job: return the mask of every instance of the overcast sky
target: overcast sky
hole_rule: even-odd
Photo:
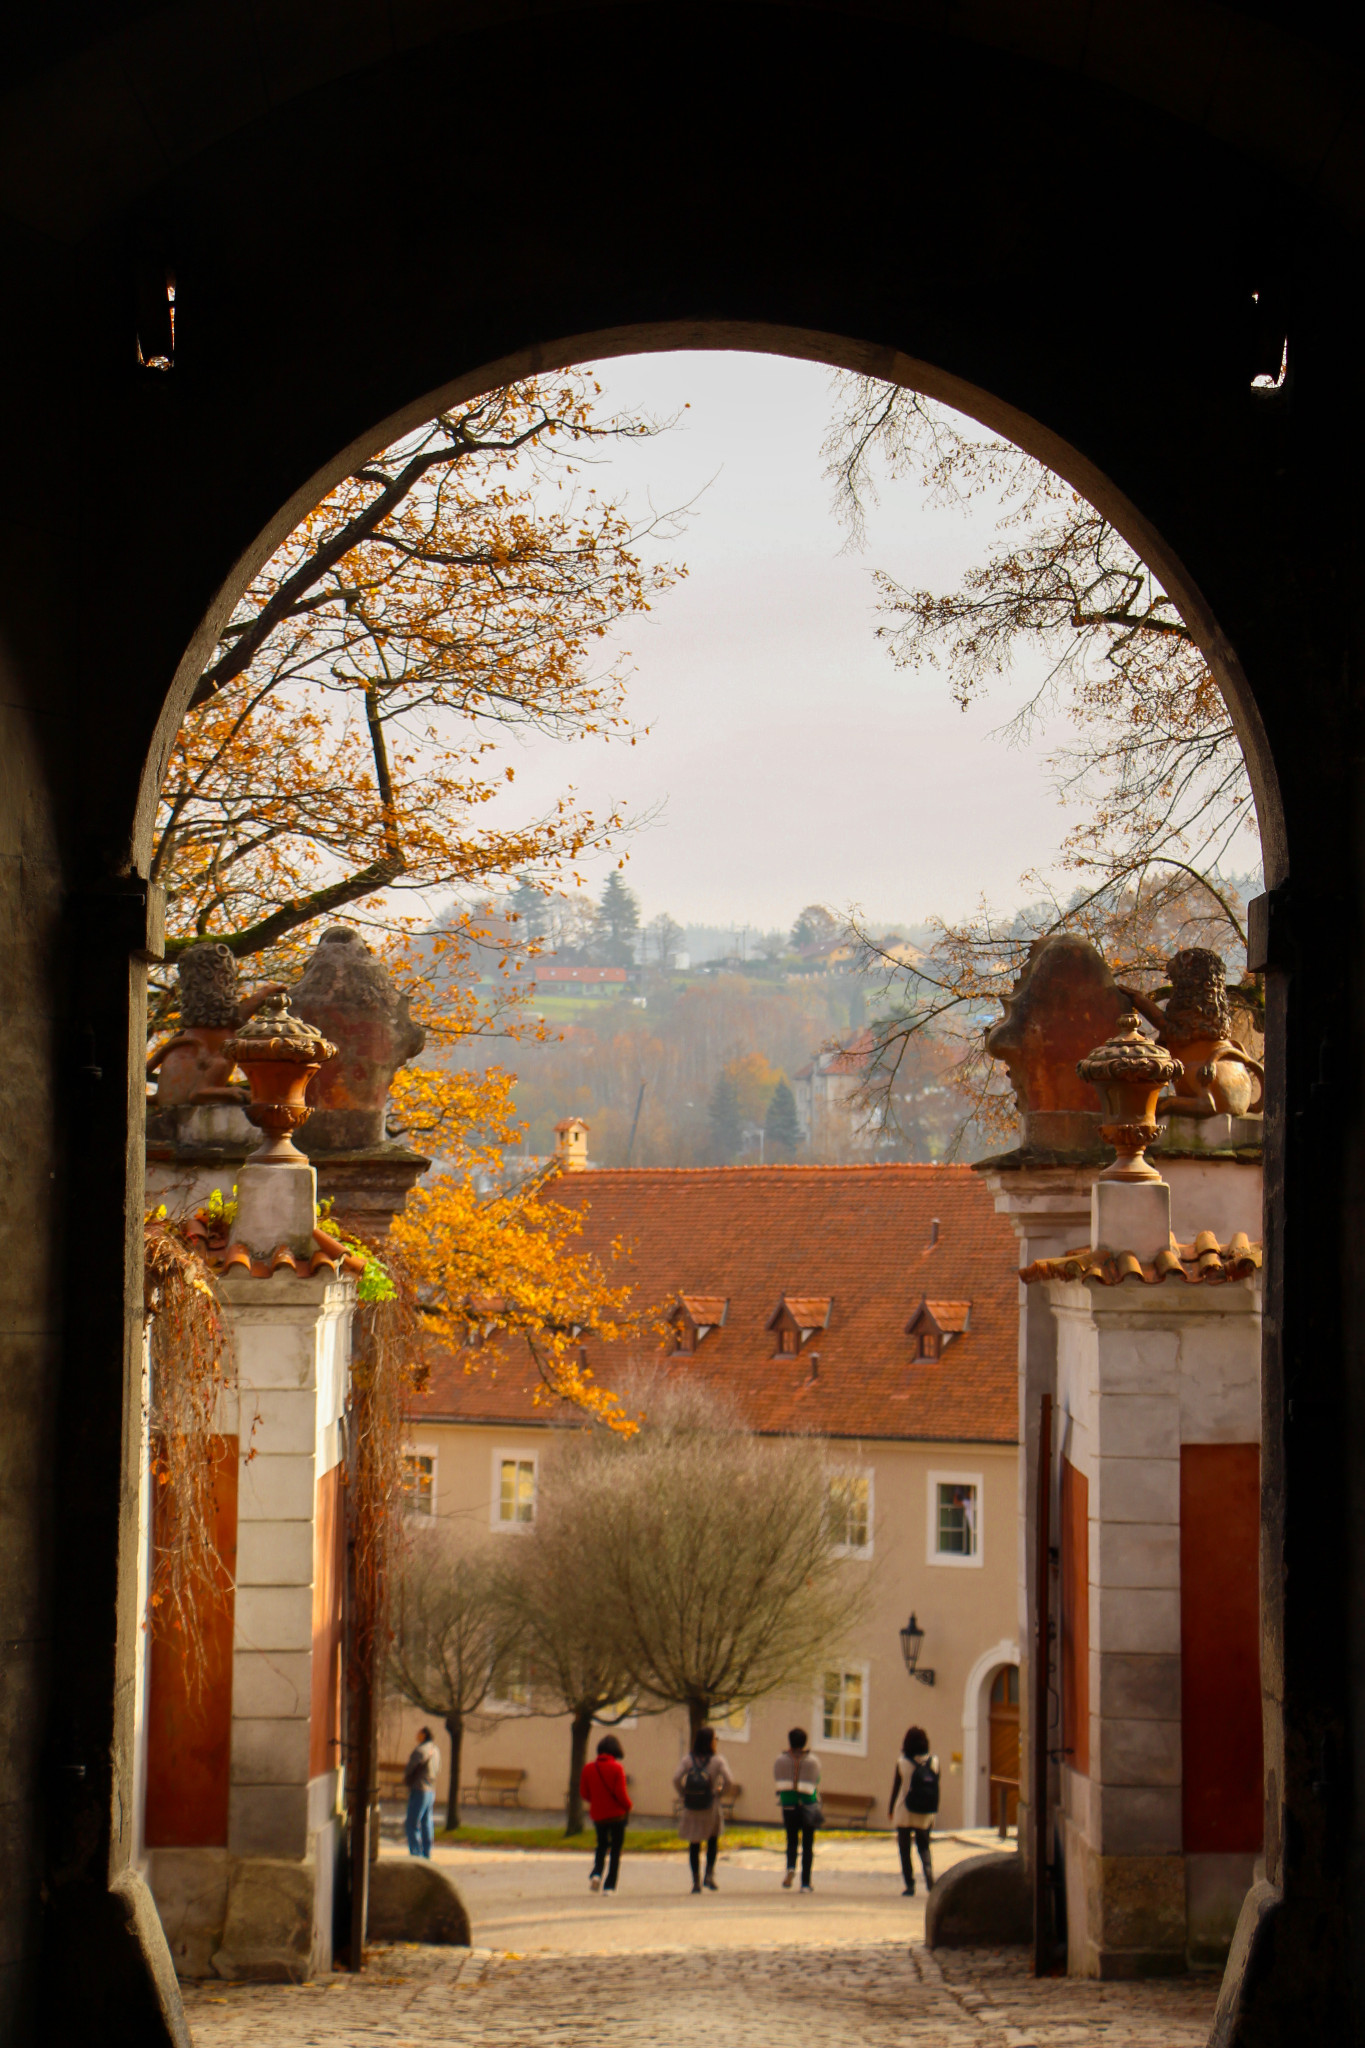
[[[626,494],[636,515],[697,500],[679,551],[691,573],[619,635],[634,660],[628,711],[650,734],[635,747],[538,741],[516,751],[515,809],[548,809],[570,779],[594,809],[616,801],[654,820],[630,838],[626,877],[648,918],[665,910],[679,922],[786,926],[809,901],[905,922],[968,911],[984,893],[996,909],[1014,906],[1025,869],[1050,863],[1073,815],[1059,808],[1045,769],[1046,744],[1023,752],[992,737],[1018,696],[1007,689],[965,714],[955,709],[942,671],[898,671],[877,639],[872,568],[885,567],[904,583],[946,589],[990,544],[995,514],[926,508],[913,484],[888,486],[859,553],[846,552],[819,455],[831,408],[831,374],[822,366],[750,354],[689,353],[633,357],[599,367],[608,402],[681,419],[671,433],[623,448],[591,476],[599,491]],[[595,892],[608,863],[587,868]]]

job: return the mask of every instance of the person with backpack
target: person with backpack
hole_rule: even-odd
[[[693,1894],[700,1893],[704,1886],[701,1871],[701,1848],[705,1844],[705,1889],[718,1890],[714,1875],[719,1839],[724,1823],[722,1799],[735,1785],[725,1760],[717,1753],[715,1729],[705,1725],[698,1731],[689,1754],[683,1757],[672,1784],[682,1800],[678,1820],[680,1837],[688,1843]]]
[[[927,1892],[934,1883],[931,1859],[931,1832],[940,1797],[938,1758],[929,1754],[929,1737],[923,1729],[915,1725],[906,1732],[901,1755],[897,1758],[888,1816],[896,1827],[905,1896],[914,1896],[915,1884],[912,1850],[917,1851]]]
[[[617,1737],[610,1734],[599,1740],[595,1759],[584,1766],[580,1781],[580,1794],[587,1802],[596,1833],[596,1853],[589,1882],[591,1891],[615,1892],[627,1821],[632,1808],[623,1765],[623,1748]]]
[[[409,1796],[405,1824],[409,1855],[430,1860],[433,1847],[435,1786],[440,1764],[440,1753],[428,1726],[418,1729],[418,1740],[404,1768],[404,1784]]]
[[[800,1727],[789,1730],[789,1747],[775,1759],[774,1771],[786,1834],[786,1869],[782,1882],[783,1888],[791,1888],[794,1882],[799,1845],[801,1860],[801,1892],[806,1893],[813,1891],[812,1876],[814,1833],[823,1820],[818,1791],[821,1775],[820,1760],[807,1748],[808,1733]]]

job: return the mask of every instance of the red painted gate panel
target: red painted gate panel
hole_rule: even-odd
[[[1201,1444],[1181,1446],[1181,1585],[1183,1840],[1187,1852],[1257,1852],[1262,1845],[1264,1811],[1260,1663],[1259,1565],[1259,1447],[1255,1444]]]

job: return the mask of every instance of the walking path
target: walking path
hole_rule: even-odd
[[[623,1864],[621,1891],[614,1897],[587,1892],[585,1859],[560,1853],[456,1848],[436,1852],[466,1894],[478,1946],[471,1950],[378,1946],[365,1973],[302,1986],[187,1986],[186,2002],[197,2048],[508,2048],[552,2042],[579,2048],[782,2048],[813,2041],[825,2048],[1139,2048],[1204,2048],[1216,1999],[1217,1979],[1203,1977],[1134,1986],[1032,1979],[1022,1951],[927,1952],[923,1946],[923,1896],[901,1899],[893,1842],[872,1836],[867,1843],[824,1843],[818,1853],[814,1895],[780,1890],[781,1859],[769,1850],[722,1852],[719,1893],[692,1898],[682,1856],[640,1856]],[[954,1845],[940,1844],[943,1868],[954,1856]]]

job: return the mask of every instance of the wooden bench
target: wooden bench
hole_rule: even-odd
[[[827,1824],[850,1825],[866,1827],[876,1803],[875,1795],[828,1792],[822,1790],[820,1796]]]
[[[521,1806],[520,1789],[528,1773],[523,1769],[504,1767],[481,1767],[477,1769],[475,1786],[462,1789],[461,1798],[464,1803],[476,1806],[493,1806],[516,1807]]]
[[[406,1797],[404,1777],[406,1767],[403,1762],[381,1761],[376,1766],[375,1794],[379,1800],[394,1800]]]

